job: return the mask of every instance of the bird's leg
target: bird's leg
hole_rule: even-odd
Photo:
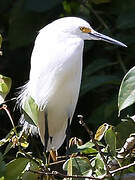
[[[45,128],[44,141],[45,141],[44,144],[44,152],[46,152],[49,138],[49,132],[48,125],[48,121],[47,112],[45,110]]]
[[[66,148],[67,146],[66,154],[68,157],[69,153],[69,142],[71,134],[70,125],[70,118],[68,118],[67,126],[66,133]]]

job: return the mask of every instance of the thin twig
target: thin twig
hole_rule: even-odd
[[[63,178],[85,178],[97,180],[101,180],[101,178],[97,178],[92,176],[85,176],[77,175],[73,175],[69,176],[71,175],[66,175],[58,172],[56,171],[48,172],[44,172],[32,170],[29,170],[30,172],[42,175],[46,176],[50,176],[48,175],[53,176],[57,176]]]
[[[116,170],[110,171],[110,174],[102,176],[101,178],[97,178],[92,176],[87,176],[77,175],[73,175],[69,176],[71,175],[67,175],[57,172],[58,171],[47,172],[32,170],[28,170],[33,173],[42,175],[46,176],[50,176],[48,175],[53,176],[57,176],[63,178],[85,178],[89,179],[102,180],[106,178],[110,177],[110,175],[114,174],[120,171],[130,168],[130,167],[135,165],[135,162],[134,162],[130,164],[117,169]]]
[[[83,120],[83,116],[82,115],[78,115],[79,121],[79,122],[85,129],[89,135],[92,141],[95,145],[101,157],[104,162],[107,172],[108,175],[111,175],[109,171],[109,166],[108,168],[107,162],[104,156],[104,155],[100,149],[100,148],[95,139],[94,140],[93,132],[89,130],[88,126],[86,124]]]
[[[7,105],[3,104],[2,109],[4,109],[6,112],[12,124],[13,128],[15,128],[15,125],[12,118],[10,113],[8,109],[7,110]]]
[[[115,170],[109,172],[112,174],[116,173],[123,170],[127,169],[135,165],[135,160],[133,163],[126,165]]]
[[[42,170],[46,170],[46,167],[41,165],[39,161],[37,161],[35,157],[34,159],[30,154],[26,153],[23,149],[20,149],[20,151],[24,156],[37,164]]]
[[[13,98],[9,99],[0,104],[1,105],[6,103],[12,101],[16,100],[18,98]]]
[[[8,111],[7,105],[3,104],[1,108],[0,109],[4,109],[6,112],[10,120],[13,127],[15,133],[18,138],[18,132],[17,134],[16,128],[11,115],[9,109]]]
[[[49,172],[51,171],[45,172],[47,170],[42,171],[32,170],[31,169],[29,170],[30,172],[44,176],[57,176],[61,178],[77,178],[75,179],[80,178],[84,178],[98,180],[102,180],[109,177],[114,174],[120,171],[130,168],[130,167],[135,165],[135,162],[134,162],[130,164],[117,169],[109,172],[110,174],[105,175],[99,178],[97,178],[93,176],[89,176],[75,175],[66,175],[61,173],[57,171],[55,171]]]
[[[54,163],[49,163],[49,167],[55,165],[57,165],[61,163],[63,163],[67,160],[59,160],[61,161],[52,162]]]

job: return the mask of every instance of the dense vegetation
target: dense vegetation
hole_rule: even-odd
[[[134,161],[134,142],[132,148],[122,152],[120,150],[125,144],[127,138],[134,139],[135,127],[134,119],[135,85],[134,55],[135,41],[135,1],[131,0],[54,0],[20,0],[16,1],[10,0],[0,0],[0,32],[2,39],[0,36],[0,46],[2,40],[2,45],[0,54],[0,74],[4,75],[0,77],[0,99],[5,97],[8,93],[7,101],[15,96],[16,88],[23,85],[28,79],[30,64],[30,58],[35,38],[39,30],[47,24],[58,18],[68,16],[74,16],[81,17],[89,22],[93,28],[102,33],[121,41],[126,44],[129,48],[123,48],[102,42],[93,41],[89,42],[85,42],[82,83],[80,95],[78,103],[71,128],[73,137],[77,137],[83,140],[84,145],[78,144],[74,144],[70,153],[75,155],[63,165],[64,170],[68,170],[68,175],[88,175],[104,176],[109,174],[108,166],[109,162],[115,161],[116,165],[115,169],[121,166],[132,164]],[[17,126],[20,115],[19,110],[13,111],[15,103],[14,101],[8,101],[6,105],[1,104],[0,116],[1,120],[0,129],[0,147],[0,180],[9,180],[16,180],[18,176],[22,176],[24,180],[36,178],[42,174],[29,174],[32,172],[26,172],[22,175],[22,173],[28,163],[32,170],[37,170],[42,172],[43,148],[40,141],[38,141],[38,137],[29,137],[28,140],[26,135],[19,133],[21,128]],[[87,125],[94,134],[98,128],[95,138],[87,132],[86,129],[79,125],[77,115],[82,114]],[[135,172],[135,169],[132,165],[131,168],[125,170],[123,173]],[[60,151],[61,155],[65,154],[65,143]],[[109,158],[105,162],[100,149],[102,149],[104,156]],[[18,167],[14,173],[11,173],[15,167]],[[101,140],[102,144],[94,141]],[[79,161],[80,167],[75,164]],[[38,159],[32,160],[33,156]],[[16,155],[19,159],[15,160]],[[92,141],[88,142],[91,137]],[[104,135],[104,141],[102,138]],[[28,151],[33,153],[27,153]],[[9,164],[5,166],[9,161]],[[5,78],[10,77],[11,79]],[[79,170],[81,167],[82,171]],[[12,78],[12,87],[11,85]]]

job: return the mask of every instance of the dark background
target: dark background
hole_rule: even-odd
[[[46,25],[56,19],[67,16],[75,16],[80,17],[88,21],[95,30],[110,36],[128,45],[128,48],[123,48],[103,42],[95,41],[85,42],[84,58],[83,63],[83,75],[80,95],[78,103],[71,128],[72,130],[72,136],[76,136],[83,139],[83,142],[87,140],[88,136],[82,127],[78,123],[77,115],[81,113],[91,130],[95,131],[99,125],[101,125],[106,122],[115,126],[119,121],[118,114],[117,99],[121,81],[127,71],[135,65],[135,0],[90,0],[86,1],[80,0],[15,0],[0,0],[0,32],[3,38],[2,48],[3,56],[0,56],[0,74],[11,77],[12,79],[12,87],[7,99],[15,96],[16,88],[23,85],[28,80],[30,65],[30,58],[34,43],[35,38],[39,30]],[[8,133],[12,126],[7,116],[4,111],[0,111],[0,138],[3,138]],[[19,110],[13,111],[15,102],[11,102],[7,104],[10,110],[16,125],[17,126],[20,115]],[[33,145],[36,149],[36,143],[40,144],[40,141],[34,141]],[[131,108],[128,110],[130,115],[135,110]],[[121,115],[124,116],[124,111]]]

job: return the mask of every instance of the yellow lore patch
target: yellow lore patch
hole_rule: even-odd
[[[80,30],[84,33],[90,33],[91,31],[92,30],[86,27],[80,27]]]

